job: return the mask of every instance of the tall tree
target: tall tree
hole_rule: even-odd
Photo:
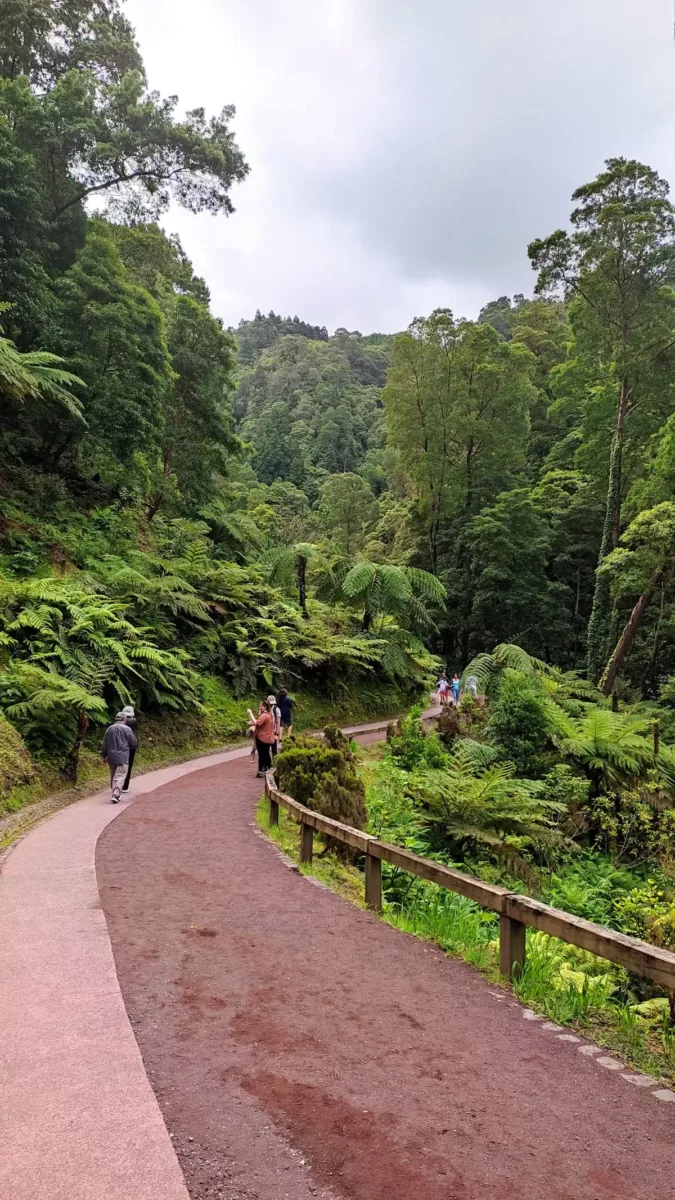
[[[413,484],[427,528],[428,554],[432,570],[438,571],[441,528],[445,518],[461,515],[467,519],[508,484],[514,470],[523,465],[528,428],[528,407],[535,391],[530,380],[533,360],[525,346],[504,341],[490,324],[456,323],[448,310],[436,310],[429,319],[415,321],[408,331],[394,339],[392,363],[384,396],[389,443],[396,448]]]
[[[163,316],[151,295],[130,280],[118,251],[103,222],[94,221],[84,246],[73,265],[58,282],[56,289],[59,308],[50,333],[52,343],[85,381],[84,414],[89,428],[88,441],[89,453],[100,459],[98,469],[106,469],[130,462],[135,452],[156,448],[160,440],[165,392],[173,381]],[[49,457],[53,464],[79,440],[80,430],[68,423],[48,429]]]
[[[652,509],[644,511],[633,521],[622,538],[622,545],[608,556],[601,569],[612,581],[612,591],[616,597],[637,595],[637,599],[604,670],[600,686],[606,696],[612,692],[618,675],[632,647],[648,606],[659,588],[664,601],[667,589],[672,587],[675,564],[675,502],[666,501]]]
[[[10,306],[5,311],[5,324],[8,332],[24,346],[30,344],[42,326],[51,302],[48,274],[45,265],[49,252],[44,189],[33,157],[15,146],[10,121],[0,116],[0,302]]]
[[[132,27],[123,15],[119,0],[3,0],[0,10],[0,76],[11,80],[25,74],[40,91],[53,86],[60,77],[71,69],[92,70],[101,82],[118,81],[127,70],[142,71],[142,63]]]
[[[537,291],[541,294],[561,291],[569,301],[575,353],[589,364],[594,387],[604,384],[614,393],[614,421],[607,484],[605,521],[598,564],[619,542],[623,488],[622,465],[626,425],[636,412],[652,403],[663,404],[662,388],[675,344],[675,296],[670,285],[673,275],[675,236],[675,211],[668,197],[668,184],[655,171],[637,162],[618,158],[607,160],[605,171],[572,195],[579,204],[571,214],[572,233],[562,230],[529,245],[530,260],[539,273]],[[588,672],[597,680],[604,664],[609,631],[610,600],[607,576],[599,570],[588,634]]]
[[[367,483],[361,477],[351,473],[330,475],[322,487],[320,509],[320,516],[326,527],[342,547],[347,556],[354,554],[361,548],[366,531],[375,523],[378,513],[377,503]]]
[[[241,444],[231,431],[231,417],[228,393],[233,363],[233,340],[207,308],[192,297],[183,295],[174,298],[167,311],[168,349],[171,357],[172,382],[165,392],[162,406],[161,451],[161,483],[152,499],[148,515],[154,516],[163,500],[167,483],[173,481],[183,504],[195,509],[212,495],[214,471],[225,475],[229,454],[238,453]]]
[[[162,100],[156,92],[147,92],[140,72],[127,72],[119,82],[100,84],[91,71],[69,71],[43,97],[31,91],[25,76],[13,81],[0,81],[0,112],[11,121],[18,147],[33,154],[41,168],[48,199],[48,214],[53,224],[60,225],[66,214],[90,198],[101,197],[118,212],[135,220],[151,218],[165,211],[172,199],[193,212],[231,213],[233,208],[229,193],[233,183],[244,179],[248,170],[230,127],[235,108],[227,105],[218,117],[207,118],[201,107],[188,112],[182,120],[175,119],[177,97]]]

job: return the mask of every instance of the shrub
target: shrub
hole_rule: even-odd
[[[388,727],[387,734],[387,743],[389,752],[403,770],[411,771],[421,765],[440,768],[445,762],[447,757],[437,736],[426,731],[421,720],[422,709],[418,706],[412,709],[406,718]]]
[[[541,767],[541,756],[548,742],[549,722],[546,701],[533,682],[518,672],[507,670],[504,677],[487,726],[488,737],[514,765],[518,773],[528,775],[538,774]]]
[[[281,789],[309,808],[337,821],[362,829],[366,825],[365,788],[355,771],[355,758],[345,737],[336,726],[328,726],[325,732],[325,742],[306,736],[287,739],[284,750],[278,755],[275,764],[275,776]]]
[[[0,715],[0,800],[6,799],[12,789],[18,785],[29,782],[33,777],[34,771],[29,754],[18,731],[5,719]]]
[[[458,709],[453,705],[445,705],[436,721],[436,729],[442,742],[447,746],[451,746],[454,741],[460,736],[460,718]]]

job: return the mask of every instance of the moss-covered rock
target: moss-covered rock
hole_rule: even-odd
[[[0,715],[0,802],[6,798],[14,787],[30,782],[34,776],[34,768],[29,754],[19,733],[5,718]]]

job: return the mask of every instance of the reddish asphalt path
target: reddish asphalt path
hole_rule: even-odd
[[[253,813],[260,787],[246,759],[200,771],[140,798],[103,832],[97,846],[97,877],[122,992],[147,1072],[177,1151],[192,1200],[308,1200],[313,1196],[342,1200],[672,1200],[675,1193],[675,1107],[634,1086],[523,1016],[523,1008],[485,983],[473,969],[390,927],[288,869],[275,848],[256,832]]]

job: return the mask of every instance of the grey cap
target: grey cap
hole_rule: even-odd
[[[126,715],[124,711],[121,711],[116,714],[115,718],[115,722],[126,722]]]

